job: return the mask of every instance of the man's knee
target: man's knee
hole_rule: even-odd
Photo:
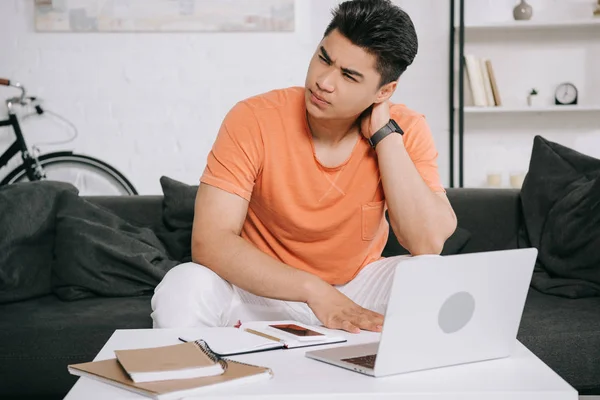
[[[231,285],[210,269],[201,265],[193,263],[184,263],[169,270],[157,287],[151,301],[153,323],[155,328],[166,328],[204,326],[217,326],[221,323],[223,310],[229,305],[233,293]]]
[[[176,286],[179,288],[184,288],[188,286],[194,287],[198,287],[198,285],[205,285],[221,278],[213,271],[206,267],[192,262],[179,264],[167,272],[159,284],[156,289],[164,287]]]

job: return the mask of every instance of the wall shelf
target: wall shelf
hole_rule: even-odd
[[[559,21],[510,21],[476,25],[476,24],[464,26],[465,31],[485,31],[508,30],[538,30],[559,29],[582,28],[588,28],[593,27],[600,28],[600,18],[592,18],[588,19]],[[459,25],[454,28],[459,30]]]
[[[495,113],[499,114],[506,113],[553,113],[576,112],[600,112],[600,105],[587,106],[579,105],[568,105],[558,106],[550,105],[552,106],[530,107],[506,107],[502,106],[496,107],[464,107],[464,112],[467,114],[480,114]]]

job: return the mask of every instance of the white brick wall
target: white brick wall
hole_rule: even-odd
[[[234,103],[246,97],[276,88],[303,84],[309,59],[329,18],[329,9],[337,0],[296,0],[296,31],[291,33],[36,33],[33,27],[33,0],[0,0],[0,76],[21,81],[32,93],[46,99],[46,107],[66,117],[78,127],[80,135],[76,141],[66,146],[42,146],[44,152],[68,148],[105,160],[123,172],[143,194],[160,193],[159,176],[166,175],[190,183],[196,183],[205,165],[205,159],[224,115]],[[440,155],[440,170],[444,183],[448,184],[448,114],[447,107],[448,3],[441,0],[396,0],[413,17],[420,39],[420,51],[415,63],[402,78],[394,101],[403,103],[425,114],[432,129]],[[480,186],[489,170],[527,167],[532,136],[542,130],[552,139],[564,142],[578,149],[600,156],[600,133],[597,126],[598,114],[591,113],[565,125],[563,120],[550,119],[542,124],[523,116],[518,130],[506,118],[469,122],[466,153],[467,185]],[[59,122],[47,117],[41,119],[29,119],[24,125],[27,139],[33,143],[68,137],[69,131]],[[583,61],[586,68],[591,68],[600,51],[583,50],[573,64]],[[480,0],[468,0],[471,18],[486,18],[486,7],[477,9],[471,4]],[[0,149],[4,149],[12,138],[5,128],[0,128]],[[511,51],[496,42],[494,57],[510,57]],[[513,0],[494,0],[495,8],[512,9]],[[585,72],[592,85],[600,85],[600,78],[590,69]],[[522,66],[511,72],[536,76],[538,72]],[[0,88],[0,99],[10,94],[5,88]],[[589,101],[600,92],[588,90]],[[515,161],[507,164],[507,155],[516,155]],[[505,84],[510,87],[512,79],[505,79]],[[581,3],[592,0],[568,0]],[[8,172],[0,169],[0,177]],[[533,0],[539,2],[556,0]]]
[[[223,116],[235,102],[249,96],[276,88],[303,84],[309,59],[329,18],[329,9],[336,0],[300,0],[296,2],[296,31],[292,33],[78,33],[36,33],[33,24],[33,0],[0,0],[0,75],[20,81],[32,92],[45,99],[47,107],[69,119],[79,128],[80,136],[68,148],[106,160],[124,172],[142,193],[160,193],[159,176],[166,175],[191,183],[197,182]],[[62,124],[48,117],[41,120],[29,119],[24,127],[30,143],[68,136]],[[444,113],[446,87],[441,79],[438,84],[421,86],[417,81],[404,84],[418,93],[428,90],[436,100],[431,104],[422,100],[422,111],[431,115]],[[431,120],[443,145],[445,117]],[[420,97],[407,94],[396,99],[408,98],[417,108]],[[9,136],[4,129],[0,138],[0,149],[8,143]],[[435,79],[445,78],[444,66],[440,64]],[[44,151],[58,150],[66,146],[43,146]],[[423,77],[423,69],[414,68],[413,77]],[[10,93],[5,89],[1,89],[0,96]],[[436,34],[424,31],[423,37]],[[432,58],[424,54],[421,61]]]
[[[236,101],[271,88],[302,84],[306,65],[316,37],[311,34],[308,2],[297,7],[298,28],[295,33],[214,34],[208,33],[147,33],[141,34],[113,33],[35,33],[33,23],[33,2],[28,0],[1,0],[0,9],[0,75],[22,82],[28,89],[46,100],[46,106],[70,120],[79,128],[80,137],[68,146],[76,151],[103,159],[125,173],[142,193],[161,193],[158,178],[163,174],[192,183],[197,181],[223,116]],[[62,125],[50,117],[35,121],[30,119],[23,125],[30,143],[68,136]],[[45,146],[42,150],[51,151],[65,146]],[[2,134],[1,145],[8,144],[8,135]],[[2,95],[10,93],[3,88]]]

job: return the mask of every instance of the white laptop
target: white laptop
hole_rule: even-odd
[[[516,338],[537,255],[536,248],[529,248],[446,256],[417,256],[402,260],[395,271],[383,327],[379,342],[352,346],[343,346],[307,352],[307,357],[376,377],[505,357],[510,356],[516,343]]]

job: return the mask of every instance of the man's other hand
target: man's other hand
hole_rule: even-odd
[[[330,285],[323,282],[318,289],[314,291],[307,303],[319,320],[323,323],[325,327],[332,329],[341,329],[353,333],[359,333],[361,329],[377,332],[381,331],[383,324],[384,317],[380,314],[364,308],[358,305],[338,290]]]

